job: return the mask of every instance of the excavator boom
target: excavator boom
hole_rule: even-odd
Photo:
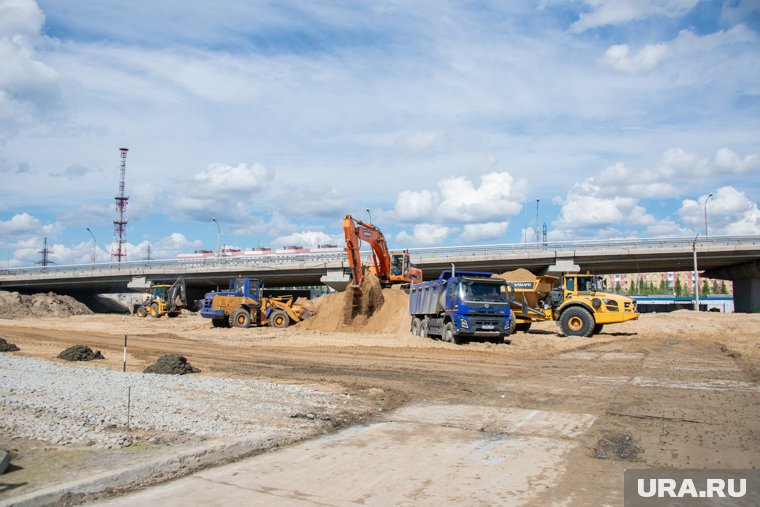
[[[385,238],[380,229],[373,225],[354,218],[350,215],[345,215],[343,225],[346,243],[349,266],[352,271],[352,286],[360,287],[363,280],[363,268],[361,260],[361,241],[365,241],[371,246],[373,265],[370,269],[378,276],[382,285],[390,285],[394,283],[422,282],[422,271],[410,265],[408,252],[398,253],[389,252]]]

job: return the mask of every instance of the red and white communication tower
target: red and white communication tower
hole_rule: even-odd
[[[114,235],[117,242],[117,247],[111,253],[111,261],[122,262],[127,260],[126,241],[126,227],[127,223],[126,216],[126,208],[129,197],[125,196],[125,181],[127,148],[120,148],[121,157],[120,176],[119,192],[115,199],[115,205],[117,213],[117,217],[114,221]]]

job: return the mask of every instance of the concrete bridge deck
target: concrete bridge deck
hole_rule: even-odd
[[[705,238],[664,238],[625,240],[603,240],[409,249],[414,263],[422,269],[426,279],[433,279],[453,263],[460,269],[501,272],[523,267],[537,273],[575,269],[600,274],[646,272],[689,271],[694,269],[694,251],[697,255],[698,269],[707,275],[736,281],[747,280],[746,287],[739,283],[739,292],[745,291],[753,309],[760,309],[760,236],[722,236]],[[320,285],[324,277],[345,278],[349,270],[345,254],[307,254],[211,258],[196,260],[166,260],[60,266],[11,268],[0,270],[0,290],[43,291],[71,292],[76,291],[110,291],[127,290],[129,284],[142,279],[148,282],[172,281],[179,276],[185,277],[188,286],[203,290],[226,285],[229,277],[244,276],[261,278],[268,287],[309,286]]]

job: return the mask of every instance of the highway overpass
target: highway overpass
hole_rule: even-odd
[[[533,243],[410,249],[413,262],[422,269],[426,280],[434,278],[453,264],[459,269],[501,272],[524,267],[536,273],[557,272],[577,270],[599,274],[646,272],[693,271],[695,251],[699,271],[705,271],[705,276],[733,280],[737,311],[760,311],[760,236],[721,236],[705,238],[673,238]],[[53,291],[58,293],[115,292],[138,288],[145,283],[170,282],[183,275],[189,288],[197,293],[218,287],[226,287],[228,278],[237,276],[258,277],[269,287],[313,286],[326,282],[337,287],[345,283],[349,272],[345,255],[341,253],[321,254],[300,254],[176,260],[139,261],[62,266],[30,267],[0,269],[0,290],[15,290],[25,292]]]

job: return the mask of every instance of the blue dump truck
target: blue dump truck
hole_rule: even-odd
[[[442,272],[437,280],[412,284],[409,293],[409,310],[411,317],[411,333],[416,336],[436,336],[447,342],[458,343],[473,339],[483,339],[495,343],[510,343],[510,305],[507,282],[500,278],[492,278],[492,273],[484,272],[468,272],[447,270]]]

